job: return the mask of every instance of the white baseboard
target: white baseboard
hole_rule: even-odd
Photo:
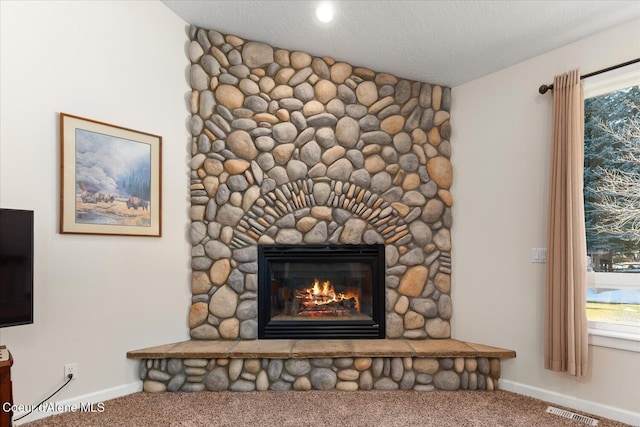
[[[72,398],[62,401],[55,401],[53,398],[42,406],[42,410],[36,409],[29,415],[18,421],[14,421],[29,411],[17,412],[13,414],[14,426],[16,426],[30,422],[53,415],[69,411],[71,407],[79,408],[91,404],[97,404],[111,399],[142,391],[143,384],[141,380],[137,382],[130,383]],[[93,405],[94,410],[99,410],[99,406]],[[44,406],[52,402],[54,405]]]
[[[634,426],[640,426],[640,413],[622,409],[581,399],[571,396],[539,388],[507,380],[499,379],[499,389],[524,395],[580,411],[618,421]]]

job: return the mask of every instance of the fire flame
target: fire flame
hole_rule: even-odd
[[[312,286],[301,291],[297,291],[297,297],[303,299],[302,304],[307,307],[321,306],[340,302],[351,299],[355,299],[355,308],[358,312],[360,311],[358,295],[353,292],[343,292],[337,293],[329,280],[321,282],[315,277]]]

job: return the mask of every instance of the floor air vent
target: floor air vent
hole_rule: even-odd
[[[549,406],[546,411],[548,413],[557,415],[562,417],[581,422],[585,423],[592,426],[597,426],[599,422],[598,420],[582,415],[578,414],[565,410],[550,406]]]

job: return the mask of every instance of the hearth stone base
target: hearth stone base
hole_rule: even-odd
[[[515,351],[447,339],[418,341],[404,340],[300,340],[232,341],[190,341],[128,352],[127,357],[140,360],[139,374],[146,392],[249,391],[284,390],[411,390],[421,391],[444,390],[497,390],[501,359],[515,357]]]

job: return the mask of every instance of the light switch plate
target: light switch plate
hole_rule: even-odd
[[[546,263],[547,257],[546,248],[533,248],[532,251],[532,256],[531,261],[534,263]]]

